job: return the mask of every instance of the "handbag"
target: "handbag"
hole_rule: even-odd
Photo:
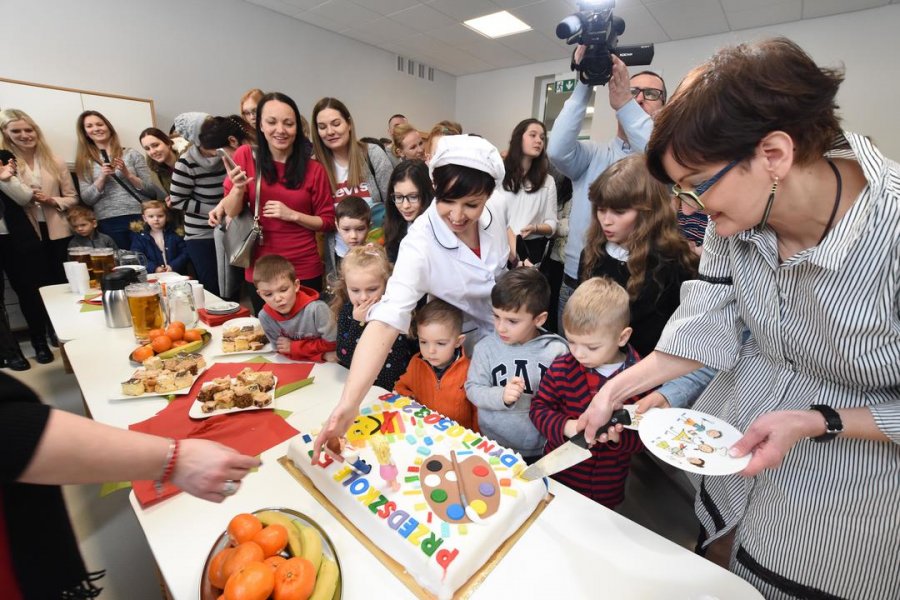
[[[230,265],[242,268],[249,268],[255,248],[263,243],[263,234],[259,219],[259,208],[261,204],[261,176],[260,165],[254,152],[255,172],[255,207],[252,215],[249,207],[245,206],[239,215],[233,218],[224,231],[224,246]]]

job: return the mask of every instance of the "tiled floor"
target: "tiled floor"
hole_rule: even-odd
[[[109,600],[156,600],[161,597],[153,557],[128,500],[128,490],[121,490],[100,498],[100,485],[77,485],[64,488],[70,514],[86,564],[90,570],[106,569],[107,574],[101,583],[105,590],[100,597]],[[634,461],[625,501],[619,509],[620,513],[684,547],[693,549],[699,526],[693,514],[691,493],[685,489],[687,484],[681,473],[665,474],[656,463],[643,456]],[[42,366],[31,360],[32,369],[19,373],[6,370],[36,390],[44,401],[58,408],[83,415],[84,411],[81,397],[74,375],[65,373],[58,349],[55,362]],[[30,360],[34,352],[27,343],[23,343],[23,351]]]

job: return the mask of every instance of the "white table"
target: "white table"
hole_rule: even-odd
[[[115,331],[106,327],[103,309],[81,313],[83,305],[79,301],[83,299],[83,295],[71,292],[68,283],[40,287],[40,293],[45,306],[57,336],[61,343],[85,337],[96,338],[100,330]],[[204,290],[206,305],[222,301],[219,297]],[[132,328],[128,327],[120,330],[130,332]],[[91,292],[99,292],[98,289]],[[204,326],[201,322],[198,326]]]
[[[556,497],[473,594],[475,600],[512,597],[585,598],[609,597],[639,599],[669,597],[684,600],[735,600],[763,598],[749,583],[619,515],[552,481],[551,490]],[[234,514],[269,507],[289,507],[312,517],[330,534],[343,566],[344,598],[412,598],[412,594],[282,467],[276,460],[286,454],[288,441],[262,453],[263,467],[247,476],[238,493],[221,504],[213,504],[182,494],[144,510],[132,494],[130,500],[163,576],[175,600],[197,599],[202,569],[209,550]],[[135,345],[130,329],[108,329],[102,326],[87,337],[68,342],[66,349],[88,406],[97,421],[121,427],[149,418],[167,405],[162,398],[110,401],[105,398],[132,371],[126,356]],[[320,425],[338,399],[347,371],[334,364],[314,366],[315,384],[274,400],[276,407],[294,411],[287,420],[296,428],[307,431]],[[221,327],[212,328],[214,340],[203,350],[208,360],[220,347]],[[220,362],[241,362],[249,357],[237,356],[215,359]],[[287,362],[284,358],[269,354],[270,361]],[[376,389],[369,393],[373,399],[381,392]]]

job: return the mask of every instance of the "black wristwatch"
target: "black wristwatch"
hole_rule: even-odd
[[[810,405],[810,410],[815,410],[819,412],[824,416],[826,424],[826,432],[819,436],[812,438],[815,442],[828,442],[832,440],[843,431],[843,424],[839,413],[830,406],[819,404]]]

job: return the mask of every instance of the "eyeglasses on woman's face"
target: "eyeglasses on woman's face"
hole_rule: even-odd
[[[409,204],[414,205],[420,203],[420,196],[417,192],[412,194],[403,195],[397,194],[392,194],[391,197],[393,201],[396,205],[400,205],[405,202],[409,202]]]
[[[701,210],[705,209],[704,203],[700,200],[700,196],[708,190],[740,161],[734,160],[726,165],[710,178],[697,185],[692,191],[683,189],[677,184],[673,185],[672,190],[673,195],[679,200],[694,209]]]

